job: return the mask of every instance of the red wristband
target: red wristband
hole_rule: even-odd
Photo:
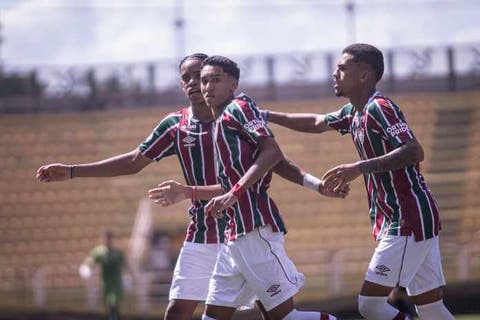
[[[232,194],[238,198],[246,191],[245,188],[238,183],[236,183],[232,189]]]

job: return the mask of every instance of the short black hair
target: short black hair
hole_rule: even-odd
[[[111,239],[115,237],[115,235],[113,231],[114,230],[108,229],[106,229],[102,231],[102,236],[105,238]]]
[[[211,56],[206,59],[202,62],[202,68],[207,65],[218,66],[222,68],[224,72],[231,76],[232,76],[237,80],[239,80],[240,76],[240,70],[235,62],[228,58],[223,56],[215,55],[216,56]]]
[[[377,48],[371,45],[362,43],[358,43],[347,46],[343,49],[342,53],[352,55],[355,62],[363,62],[369,65],[375,71],[376,75],[376,79],[377,83],[382,77],[384,72],[384,60],[382,52]]]
[[[203,53],[195,53],[188,55],[183,58],[180,62],[178,67],[179,67],[180,70],[182,65],[185,61],[190,60],[198,60],[203,61],[208,58],[208,55]]]

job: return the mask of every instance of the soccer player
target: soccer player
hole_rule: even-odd
[[[419,169],[419,162],[423,160],[424,153],[422,147],[415,137],[399,107],[391,100],[376,90],[376,84],[384,73],[383,53],[373,46],[366,44],[354,44],[345,48],[333,75],[335,95],[347,98],[351,101],[338,111],[324,115],[285,113],[264,111],[264,115],[269,121],[298,131],[315,133],[336,130],[343,134],[350,134],[360,157],[359,161],[340,165],[328,171],[324,176],[326,186],[334,189],[363,175],[367,188],[373,235],[379,242],[368,267],[358,300],[360,313],[368,319],[404,319],[404,315],[387,303],[387,298],[391,290],[396,286],[406,287],[414,302],[420,319],[425,320],[455,319],[444,305],[442,288],[445,284],[439,247],[439,237],[440,223],[437,204]]]
[[[84,261],[80,267],[80,275],[85,278],[89,277],[91,273],[91,268],[96,264],[100,265],[102,269],[103,294],[105,306],[107,311],[107,320],[119,320],[119,309],[123,295],[122,278],[122,270],[124,266],[124,259],[123,252],[114,246],[114,235],[112,231],[108,230],[104,232],[103,238],[104,244],[96,247],[91,251],[89,255]]]
[[[220,219],[224,214],[227,218],[227,244],[220,250],[210,283],[205,312],[202,319],[230,319],[236,307],[256,296],[262,303],[272,320],[336,319],[326,313],[297,311],[294,306],[293,297],[303,284],[304,279],[286,253],[283,244],[286,228],[278,209],[267,192],[271,178],[271,169],[284,158],[271,132],[266,126],[254,101],[244,94],[234,99],[234,93],[238,85],[240,71],[235,62],[223,56],[212,56],[203,61],[201,73],[201,90],[207,104],[212,110],[215,120],[214,134],[215,144],[216,172],[221,186],[222,194],[218,195],[218,190],[211,191],[212,198],[204,208],[213,216]],[[206,191],[196,195],[209,199]]]
[[[149,164],[175,154],[178,158],[190,193],[196,189],[191,186],[216,184],[215,164],[212,133],[214,126],[212,112],[206,104],[200,91],[200,65],[207,55],[198,53],[185,57],[179,64],[182,89],[190,101],[190,106],[168,115],[158,125],[144,142],[133,151],[100,161],[92,163],[69,165],[55,163],[43,166],[38,169],[37,180],[44,182],[58,181],[81,177],[110,177],[137,173]],[[177,320],[190,319],[198,303],[206,299],[209,280],[215,264],[217,253],[224,240],[225,220],[213,218],[205,214],[204,207],[207,202],[194,199],[189,210],[191,218],[184,243],[176,263],[169,296],[169,302],[165,315],[166,320]],[[304,179],[319,190],[319,180],[291,165],[290,161],[285,160],[278,165],[284,176],[299,180]]]

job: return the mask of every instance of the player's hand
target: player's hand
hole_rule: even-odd
[[[87,264],[83,263],[85,264],[81,264],[79,268],[79,275],[84,279],[89,279],[91,277],[92,273],[91,267]]]
[[[348,194],[350,190],[350,184],[346,183],[339,188],[334,191],[325,187],[324,181],[322,181],[322,182],[319,186],[319,193],[327,197],[338,198],[345,198]]]
[[[186,187],[178,182],[171,180],[160,183],[157,188],[150,189],[148,192],[149,198],[153,200],[156,203],[160,204],[165,207],[177,203],[186,199],[187,198],[186,193]]]
[[[346,188],[348,183],[352,181],[362,174],[358,167],[357,163],[348,164],[340,165],[331,169],[324,174],[322,178],[324,187],[328,190],[334,192],[338,192]]]
[[[71,166],[59,163],[55,163],[53,164],[45,165],[41,167],[37,170],[36,179],[41,182],[61,181],[70,179],[70,167]]]
[[[228,192],[220,196],[215,197],[210,200],[205,207],[205,209],[206,213],[211,215],[211,216],[215,218],[219,218],[223,216],[223,211],[231,206],[238,201],[238,198],[230,192]]]

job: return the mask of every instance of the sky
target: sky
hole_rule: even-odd
[[[339,50],[351,41],[371,43],[381,48],[405,46],[480,43],[480,0],[353,0],[355,9],[354,19],[346,13],[344,0],[128,0],[0,0],[0,13],[2,45],[0,49],[0,60],[6,66],[63,65],[149,61],[163,59],[176,59],[182,55],[194,52],[232,56],[279,53],[312,52],[327,50]],[[184,43],[180,45],[180,37],[173,27],[176,14],[183,11],[184,22]]]

